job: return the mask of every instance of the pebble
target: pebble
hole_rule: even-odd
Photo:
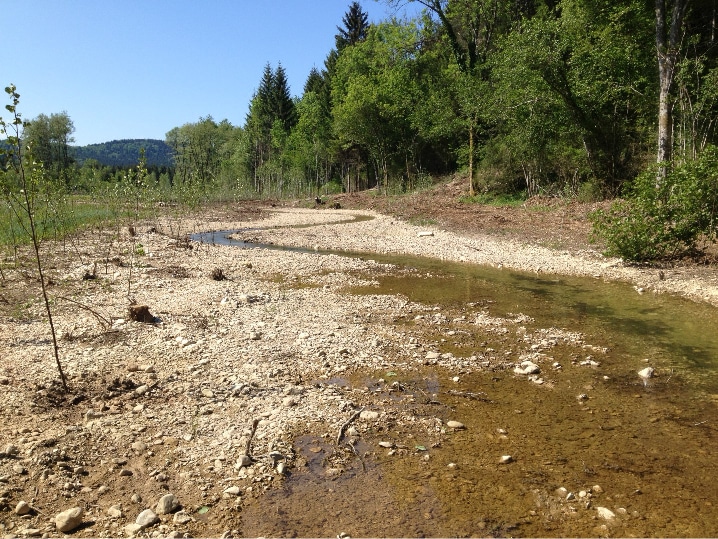
[[[136,517],[135,523],[139,525],[144,529],[160,522],[158,515],[150,509],[145,509]]]
[[[278,474],[283,475],[286,471],[286,463],[282,462],[279,462],[276,467],[276,470]]]
[[[379,418],[379,413],[375,411],[367,410],[363,410],[360,414],[360,418],[366,420],[375,420]]]
[[[240,487],[236,486],[232,486],[227,488],[223,491],[223,494],[230,496],[239,496],[241,491]]]
[[[82,523],[83,509],[80,507],[73,507],[60,513],[55,516],[55,525],[58,531],[64,533],[71,531],[78,527]]]
[[[237,460],[235,464],[235,469],[239,469],[243,467],[247,467],[252,465],[252,458],[247,455],[240,455]]]
[[[194,519],[184,511],[182,510],[174,514],[173,519],[173,523],[179,525],[183,525],[189,523]]]
[[[202,396],[209,398],[210,398],[214,397],[214,393],[211,390],[207,389],[202,389],[201,392]]]
[[[18,515],[25,515],[31,512],[32,509],[30,505],[26,502],[22,500],[17,503],[17,504],[14,510],[14,512]]]
[[[604,519],[607,520],[611,520],[615,519],[616,516],[614,512],[607,508],[603,507],[597,507],[596,509],[599,517]]]
[[[132,537],[134,536],[139,532],[145,528],[141,525],[136,523],[130,523],[123,527],[125,533],[128,537]]]
[[[131,446],[133,450],[139,452],[143,452],[147,450],[147,444],[141,441],[136,441],[138,442],[134,442]]]
[[[0,455],[0,457],[11,457],[16,455],[20,452],[19,451],[18,447],[14,445],[7,445],[4,449]]]
[[[504,455],[500,457],[499,463],[502,464],[507,464],[513,462],[513,457],[509,455]]]
[[[140,385],[135,389],[135,393],[138,395],[143,395],[149,391],[149,386],[147,385]]]
[[[297,401],[295,397],[291,396],[288,396],[284,398],[282,402],[283,406],[287,407],[291,407],[297,405]]]
[[[653,377],[655,371],[653,367],[647,367],[637,372],[639,376],[639,377],[643,379],[643,380],[647,380]]]
[[[133,472],[131,470],[124,468],[120,470],[119,475],[123,477],[133,476]]]
[[[123,515],[122,509],[120,505],[116,504],[109,507],[107,511],[107,515],[111,518],[121,518]]]
[[[141,503],[142,501],[142,497],[138,494],[136,493],[132,495],[131,500],[134,503]]]
[[[161,497],[157,504],[156,509],[156,513],[160,515],[165,514],[171,513],[176,510],[180,508],[180,503],[176,496],[170,493],[165,495]]]
[[[451,420],[446,423],[446,424],[449,428],[457,430],[465,429],[465,425],[462,423],[457,421]]]
[[[540,369],[538,365],[530,361],[523,361],[520,366],[515,367],[514,372],[517,374],[527,375],[538,374],[540,373]]]
[[[380,447],[387,448],[392,448],[394,447],[394,443],[390,441],[381,441],[377,443]]]

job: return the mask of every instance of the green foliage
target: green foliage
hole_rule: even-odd
[[[83,146],[74,146],[69,149],[77,164],[81,166],[90,160],[94,160],[99,164],[107,166],[126,167],[135,165],[140,151],[144,150],[148,166],[170,167],[174,165],[174,154],[172,149],[165,141],[150,139],[127,139]]]
[[[646,171],[635,180],[625,200],[616,201],[608,211],[598,211],[591,215],[595,237],[606,242],[606,254],[618,256],[633,262],[642,262],[679,256],[695,251],[702,242],[715,242],[718,235],[718,148],[710,146],[699,158],[676,168],[659,181],[656,168]]]
[[[10,217],[18,224],[21,231],[29,240],[33,248],[35,265],[40,284],[53,345],[54,357],[64,390],[68,392],[68,385],[61,365],[56,332],[54,327],[51,303],[47,290],[44,262],[40,249],[42,240],[41,227],[46,229],[45,223],[57,217],[55,187],[46,172],[42,163],[33,159],[32,153],[23,151],[22,141],[23,131],[27,125],[23,120],[18,109],[20,95],[13,84],[4,89],[11,102],[5,108],[12,115],[9,123],[0,116],[0,135],[6,136],[7,146],[0,150],[4,165],[0,175],[0,193],[10,210]]]
[[[74,140],[71,135],[75,130],[74,125],[67,112],[63,112],[49,115],[41,114],[31,121],[26,123],[23,134],[23,144],[32,148],[33,155],[37,161],[42,162],[46,170],[55,178],[63,177],[67,179],[67,173],[73,162],[70,145]]]
[[[362,41],[366,38],[369,26],[368,21],[368,14],[363,11],[359,3],[354,1],[345,15],[342,20],[344,27],[337,27],[338,33],[335,37],[336,47],[340,52],[347,47],[354,45]]]

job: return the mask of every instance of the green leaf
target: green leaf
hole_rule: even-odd
[[[415,448],[418,451],[425,451],[427,450],[425,446],[421,445],[416,445]]]
[[[392,371],[390,371],[386,373],[387,378],[388,377],[393,377],[397,376],[396,372]]]
[[[210,508],[207,506],[201,506],[197,511],[198,514],[206,514],[209,510]]]

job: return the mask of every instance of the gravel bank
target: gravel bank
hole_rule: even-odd
[[[295,453],[294,437],[307,433],[337,447],[325,461],[328,474],[341,474],[346,461],[355,457],[342,438],[358,438],[362,433],[411,428],[438,442],[448,427],[435,408],[420,417],[396,404],[412,395],[378,401],[372,388],[353,388],[341,381],[358,372],[420,369],[429,363],[463,374],[482,369],[513,370],[543,384],[537,373],[551,365],[549,351],[558,345],[600,357],[605,351],[584,342],[582,336],[551,327],[526,333],[520,312],[511,318],[494,318],[475,304],[456,314],[409,302],[401,296],[347,294],[348,285],[371,284],[373,276],[399,270],[373,261],[330,255],[190,244],[144,228],[137,236],[87,235],[72,250],[55,249],[51,275],[56,302],[55,321],[61,336],[61,358],[72,389],[69,395],[61,393],[36,284],[20,271],[8,271],[2,298],[13,297],[0,326],[0,383],[4,397],[0,406],[0,509],[4,510],[0,536],[36,536],[70,530],[78,537],[149,535],[160,537],[239,535],[239,511],[303,462]],[[267,212],[261,221],[182,222],[185,231],[252,228],[238,235],[245,240],[322,249],[411,254],[527,270],[626,280],[645,290],[672,292],[716,303],[716,283],[683,282],[666,270],[665,279],[589,252],[574,254],[485,237],[463,237],[434,228],[420,228],[364,211],[284,210]],[[519,336],[519,348],[512,356],[496,355],[490,347],[461,357],[440,353],[424,334],[440,331],[484,333],[487,340],[509,333]],[[150,310],[153,324],[129,319],[128,296]],[[394,321],[412,319],[412,330],[395,325]],[[380,390],[393,391],[389,381],[375,380]],[[360,215],[372,219],[337,225]],[[156,226],[160,232],[169,231],[169,221]]]
[[[365,211],[284,209],[273,213],[271,221],[266,221],[266,226],[284,226],[302,223],[318,225],[310,228],[272,228],[236,235],[253,241],[327,250],[344,250],[416,255],[461,262],[467,262],[541,273],[582,276],[633,283],[640,293],[671,293],[718,306],[718,280],[713,274],[703,277],[685,276],[681,268],[661,270],[624,265],[620,259],[605,257],[595,250],[585,250],[577,252],[559,251],[531,244],[484,235],[463,236],[431,226],[415,226],[383,215]],[[332,224],[352,217],[363,216],[371,219],[338,226]]]

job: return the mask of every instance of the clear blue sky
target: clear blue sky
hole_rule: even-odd
[[[3,58],[0,64],[1,88],[14,83],[21,96],[19,108],[25,119],[66,111],[74,123],[76,144],[80,145],[132,138],[165,138],[166,131],[210,114],[217,122],[226,118],[234,125],[242,125],[251,99],[267,62],[274,67],[280,62],[285,67],[293,95],[300,95],[312,66],[322,69],[324,59],[334,44],[334,37],[351,0],[0,0],[3,17]],[[409,3],[397,13],[380,0],[359,0],[371,23],[418,13],[419,4]],[[6,116],[4,99],[0,112]]]

